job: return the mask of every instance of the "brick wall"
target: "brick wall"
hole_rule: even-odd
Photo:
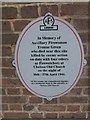
[[[0,7],[1,8],[2,6],[2,54],[2,58],[0,56],[0,62],[2,60],[2,107],[3,111],[2,116],[4,118],[56,118],[54,119],[61,118],[86,118],[90,117],[90,114],[88,114],[90,109],[89,103],[89,99],[88,95],[90,91],[88,80],[88,77],[90,77],[90,75],[88,72],[88,70],[90,66],[90,61],[88,60],[90,57],[88,54],[89,43],[88,38],[88,3],[28,3],[25,4],[21,3],[16,3],[18,4],[12,3],[3,3]],[[88,61],[88,64],[84,67],[82,75],[76,86],[67,94],[59,98],[56,98],[51,101],[48,101],[45,99],[40,98],[36,96],[31,93],[23,86],[18,77],[15,69],[12,65],[12,62],[14,58],[15,47],[18,37],[20,33],[27,24],[36,18],[40,16],[44,15],[48,12],[50,12],[54,15],[60,17],[64,19],[74,26],[75,28],[78,32],[82,40],[84,48],[85,53],[85,57]]]

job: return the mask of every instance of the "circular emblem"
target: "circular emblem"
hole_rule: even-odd
[[[53,16],[52,17],[49,13],[49,15],[45,16],[43,20],[44,25],[46,26],[50,26],[54,25],[54,21],[55,23]]]

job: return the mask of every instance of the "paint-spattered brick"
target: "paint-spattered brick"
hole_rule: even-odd
[[[25,6],[21,8],[21,14],[22,18],[34,18],[38,17],[38,6]]]
[[[17,18],[17,8],[13,7],[2,7],[2,19],[13,19]]]

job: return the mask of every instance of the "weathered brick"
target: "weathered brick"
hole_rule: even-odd
[[[12,56],[11,47],[4,47],[3,45],[2,50],[2,56]]]
[[[4,88],[0,88],[0,91],[2,91],[2,95],[6,95],[6,89]]]
[[[85,95],[85,98],[84,96],[82,97],[61,97],[60,99],[60,103],[88,103],[88,99]]]
[[[75,113],[61,113],[59,114],[59,118],[63,119],[67,119],[65,118],[70,119],[78,118],[78,119],[82,118],[82,119],[86,118],[86,113],[82,112],[79,112]]]
[[[19,79],[11,79],[7,78],[9,79],[3,79],[2,82],[2,87],[18,87],[22,86],[22,84]],[[0,79],[0,81],[1,81],[1,80]]]
[[[81,95],[82,91],[82,88],[73,88],[69,93],[69,95]]]
[[[20,118],[25,119],[23,118],[28,118],[29,117],[28,113],[22,112],[5,112],[4,115],[5,118],[14,118],[12,119],[18,118],[19,119]]]
[[[45,116],[45,118],[54,119],[58,118],[57,117],[57,113],[46,113]]]
[[[90,111],[90,105],[84,105],[80,108],[82,108],[82,111]]]
[[[29,104],[25,104],[24,106],[23,104],[23,108],[25,111],[29,111],[34,109],[34,105]]]
[[[17,16],[17,8],[13,7],[2,7],[2,19],[15,19]]]
[[[0,109],[2,106],[2,111],[7,111],[8,109],[8,104],[3,104],[1,105],[0,106],[1,106]]]
[[[30,103],[35,103],[33,104],[38,103],[42,103],[42,98],[35,97],[31,97],[29,100]]]
[[[15,73],[15,69],[2,69],[2,77],[8,77],[6,78],[12,77],[10,78],[16,77]]]
[[[15,111],[14,110],[18,111],[22,111],[22,106],[19,104],[10,104],[9,107],[11,111]]]
[[[88,78],[79,78],[81,79],[77,82],[76,86],[88,86]]]
[[[40,6],[41,8],[41,15],[43,16],[47,13],[49,12],[53,15],[58,16],[58,6],[56,5],[44,5]]]
[[[80,111],[80,105],[68,105],[67,107],[67,111]]]
[[[23,91],[23,95],[32,95],[32,93],[25,88],[23,88],[22,91]]]
[[[30,24],[30,20],[18,20],[13,23],[14,25],[15,31],[22,31],[26,25],[28,25],[29,22]]]
[[[74,19],[73,22],[73,26],[74,26],[76,30],[88,30],[88,19]]]
[[[11,31],[11,26],[9,21],[2,21],[2,30],[3,34],[5,32],[11,32],[12,30]]]
[[[3,96],[2,99],[3,103],[23,103],[27,102],[27,97],[23,96]]]
[[[86,58],[88,66],[90,66],[90,56],[88,56],[87,60]]]
[[[67,15],[88,15],[88,4],[86,3],[79,3],[77,4],[63,4],[61,7],[61,14],[62,16]]]
[[[79,33],[80,36],[83,43],[85,43],[89,42],[88,39],[89,38],[88,35],[90,33],[86,32],[81,32],[83,33]]]
[[[84,44],[83,46],[84,50],[84,54],[87,55],[88,53],[88,44]]]
[[[47,104],[56,104],[57,102],[57,98],[52,99],[51,101],[49,101],[46,99],[44,99],[44,103]]]
[[[40,105],[38,109],[41,111],[65,111],[66,107],[65,105]]]
[[[5,67],[13,67],[12,63],[13,59],[11,58],[6,58],[8,57],[5,58],[0,58],[1,59],[2,59],[2,66]]]
[[[42,113],[33,113],[32,112],[31,117],[37,119],[42,118]]]
[[[87,88],[83,89],[83,94],[86,95],[90,95],[90,88]]]
[[[18,88],[7,88],[7,94],[12,95],[19,95],[20,93],[20,89]]]
[[[17,41],[19,36],[18,34],[2,34],[2,44],[7,45],[5,44],[9,45],[7,44],[13,45],[11,44],[16,44]]]
[[[25,6],[21,8],[21,16],[24,18],[34,18],[38,17],[38,6]]]

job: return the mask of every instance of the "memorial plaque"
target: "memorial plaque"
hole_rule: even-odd
[[[79,79],[85,62],[84,57],[84,53],[82,43],[80,38],[77,32],[69,23],[64,20],[63,20],[58,17],[53,16],[49,13],[45,14],[47,15],[38,18],[33,21],[26,26],[20,35],[17,42],[15,53],[15,59],[13,63],[15,62],[16,69],[19,77],[24,86],[31,92],[36,95],[47,99],[50,100],[53,98],[59,97],[69,92],[75,85]]]

